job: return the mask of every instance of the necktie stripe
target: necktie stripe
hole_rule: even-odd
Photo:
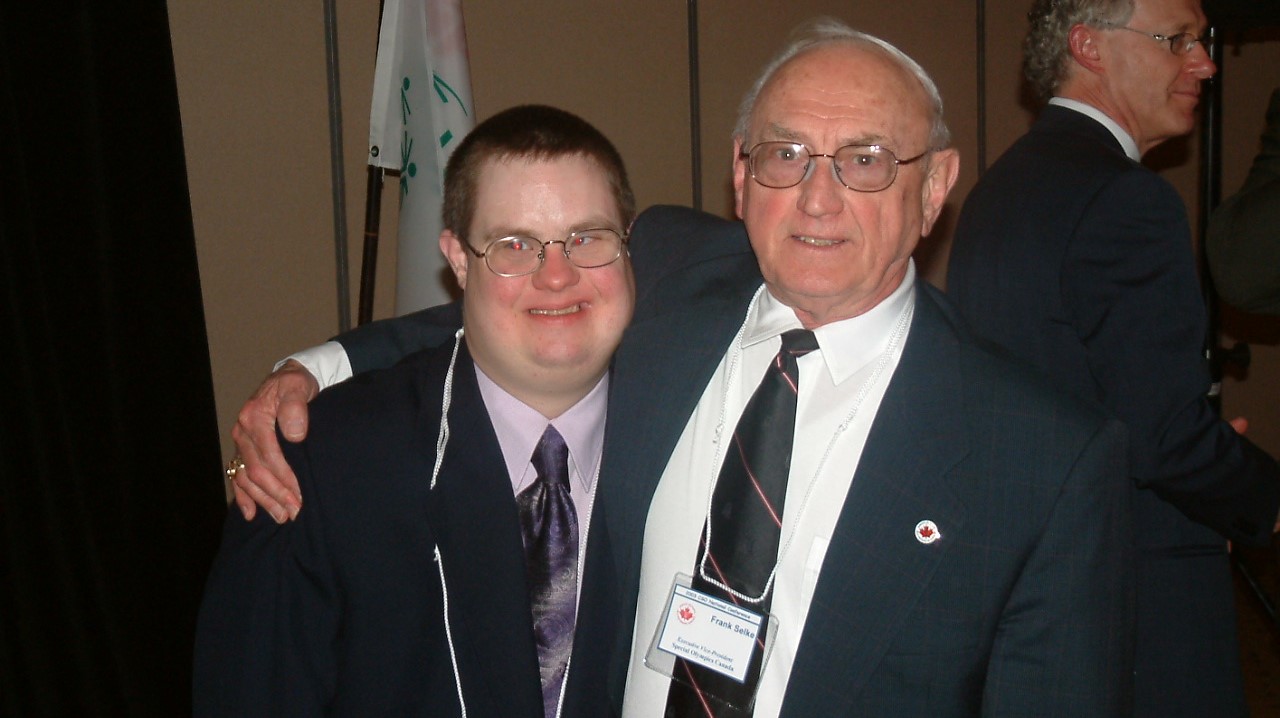
[[[781,520],[774,508],[772,503],[760,483],[757,479],[743,450],[742,442],[735,432],[735,446],[738,450],[744,469],[756,493],[767,512],[780,529],[781,525]]]

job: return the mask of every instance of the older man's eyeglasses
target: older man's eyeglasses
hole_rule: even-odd
[[[831,158],[834,175],[840,183],[848,189],[860,192],[877,192],[888,188],[895,181],[899,166],[914,163],[929,154],[930,150],[906,159],[898,159],[892,151],[879,145],[847,145],[839,148],[832,154],[812,153],[804,144],[782,141],[761,142],[739,156],[747,160],[751,176],[761,185],[773,188],[786,188],[794,186],[806,179],[812,170],[815,158]]]
[[[551,245],[560,244],[567,260],[576,267],[587,269],[602,267],[613,263],[623,254],[628,238],[614,229],[595,228],[573,232],[566,239],[543,242],[532,237],[510,236],[495,239],[486,246],[484,251],[477,251],[464,240],[462,244],[476,256],[483,258],[489,270],[502,277],[516,277],[534,273],[541,267],[546,258],[546,252]]]
[[[1107,24],[1106,28],[1125,30],[1146,36],[1160,42],[1167,43],[1171,53],[1176,56],[1183,56],[1189,54],[1198,43],[1208,51],[1211,35],[1207,31],[1204,35],[1198,36],[1189,32],[1184,32],[1171,35],[1152,33],[1121,25]]]

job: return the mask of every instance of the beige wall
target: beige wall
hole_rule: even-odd
[[[333,241],[322,9],[320,2],[227,0],[216,4],[171,0],[170,12],[195,226],[224,455],[231,452],[229,431],[236,410],[277,358],[338,331]],[[536,4],[464,0],[474,98],[479,119],[521,101],[555,104],[584,115],[613,139],[627,160],[640,205],[692,202],[686,21],[687,3],[674,0],[545,0]],[[699,5],[704,208],[728,216],[732,207],[729,187],[730,131],[738,101],[757,71],[797,22],[814,15],[828,14],[890,40],[918,59],[939,83],[964,169],[941,225],[917,252],[926,277],[942,286],[951,226],[965,194],[977,178],[976,3],[905,0],[895,3],[853,3],[828,0],[702,0]],[[378,3],[344,0],[338,8],[352,298],[357,289],[365,187],[364,162]],[[1247,35],[1229,51],[1227,61],[1224,191],[1238,188],[1257,144],[1267,93],[1280,83],[1280,44]],[[1032,117],[1020,94],[1018,62],[1028,0],[986,0],[988,162],[1026,129]],[[1255,342],[1255,364],[1247,381],[1227,383],[1225,409],[1254,419],[1252,436],[1280,455],[1280,412],[1274,400],[1280,379],[1277,325],[1235,318],[1228,327]],[[375,318],[392,313],[395,242],[394,182],[386,190]],[[1187,198],[1195,216],[1196,142],[1185,140],[1158,154],[1159,167]]]

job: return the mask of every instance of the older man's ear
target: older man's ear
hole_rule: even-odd
[[[946,200],[958,177],[960,166],[960,159],[958,151],[952,148],[946,148],[933,153],[929,160],[928,173],[922,188],[922,208],[923,214],[921,232],[922,236],[928,235],[941,212]]]

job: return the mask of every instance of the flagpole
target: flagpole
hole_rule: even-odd
[[[357,325],[367,324],[372,318],[380,224],[381,200],[384,169],[370,164],[367,169],[364,239],[363,244],[357,321]]]
[[[364,233],[357,317],[357,326],[371,322],[373,309],[380,227],[381,199],[384,171],[380,166],[368,164],[367,172]],[[379,43],[385,0],[380,0],[378,17]],[[379,44],[375,43],[375,58]]]
[[[331,184],[333,211],[339,333],[350,330],[349,281],[349,269],[346,226],[344,165],[343,156],[341,102],[340,92],[336,19],[334,0],[324,0],[324,17],[329,113]]]
[[[688,0],[688,13],[687,17],[690,107],[692,198],[692,207],[697,210],[702,210],[701,128],[700,107],[700,94],[698,36],[698,0]]]

